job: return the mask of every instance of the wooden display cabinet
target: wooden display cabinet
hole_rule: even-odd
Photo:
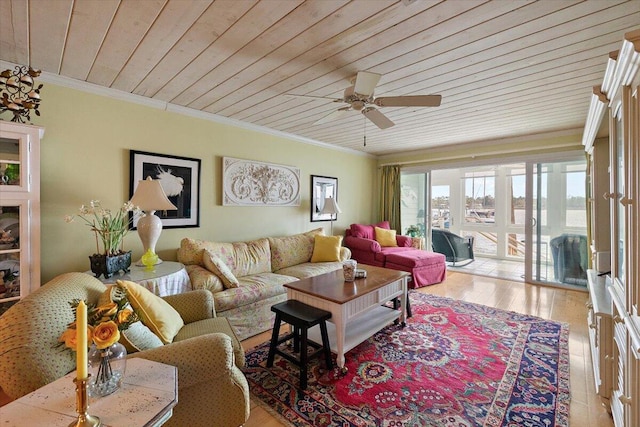
[[[610,409],[616,427],[640,427],[640,262],[640,126],[640,29],[625,34],[620,52],[611,52],[602,85],[595,87],[590,112],[596,112],[587,121],[587,127],[599,126],[603,114],[608,113],[609,127],[609,189],[605,194],[609,201],[610,237],[610,276],[606,281],[606,289],[611,301],[607,303],[607,295],[603,295],[601,285],[592,280],[590,285],[598,294],[590,293],[590,298],[598,300],[598,309],[594,303],[590,311],[589,323],[593,330],[590,342],[593,360],[597,387],[599,376],[602,381],[599,390],[600,396],[610,394]],[[607,216],[594,209],[594,219],[598,226],[606,224]],[[602,243],[600,229],[592,227],[595,239]],[[595,152],[594,161],[605,157]],[[595,248],[595,252],[606,249],[606,245]],[[587,141],[583,140],[586,150],[590,151]]]

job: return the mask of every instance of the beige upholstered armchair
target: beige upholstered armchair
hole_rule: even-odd
[[[200,290],[164,298],[182,317],[185,324],[172,343],[155,348],[134,353],[129,357],[139,357],[176,366],[178,370],[178,395],[179,401],[167,426],[240,426],[248,419],[250,409],[249,390],[246,379],[239,368],[244,365],[244,352],[225,318],[216,318],[211,292]],[[12,307],[0,317],[0,386],[9,397],[16,399],[57,379],[75,369],[75,353],[56,345],[61,334],[75,318],[68,302],[74,299],[83,299],[91,303],[96,304],[106,288],[99,280],[85,273],[67,273],[53,279]]]

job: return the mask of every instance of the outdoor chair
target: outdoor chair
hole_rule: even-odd
[[[432,248],[434,252],[437,252],[445,255],[447,262],[451,262],[453,266],[464,266],[474,261],[473,247],[474,239],[472,236],[462,237],[448,231],[439,229],[432,229]],[[463,264],[458,263],[463,262]]]
[[[583,235],[569,234],[563,234],[553,238],[550,242],[554,265],[554,277],[557,282],[583,286],[587,286],[588,253],[587,236]]]

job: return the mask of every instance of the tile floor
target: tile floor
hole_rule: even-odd
[[[524,282],[524,277],[525,265],[523,261],[514,261],[489,258],[476,257],[474,261],[461,267],[454,267],[449,264],[447,266],[447,270],[457,272],[466,273],[483,276],[492,277],[508,280]]]
[[[476,256],[475,260],[471,263],[460,267],[454,267],[447,263],[447,270],[453,272],[458,272],[518,282],[524,282],[525,266],[524,261],[505,260],[480,257]],[[547,283],[552,286],[582,291],[587,291],[585,286],[561,283],[554,280],[553,264],[551,264],[541,266],[541,273],[539,282],[543,284]]]

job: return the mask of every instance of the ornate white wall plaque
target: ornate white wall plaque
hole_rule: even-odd
[[[293,167],[227,157],[223,157],[223,205],[260,206],[299,206],[301,202],[300,193],[300,170]]]

